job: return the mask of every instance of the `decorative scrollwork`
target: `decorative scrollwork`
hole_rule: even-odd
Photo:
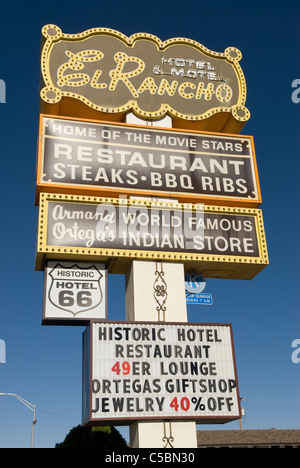
[[[166,442],[165,446],[162,448],[167,448],[168,444],[171,448],[174,448],[174,445],[171,444],[174,442],[174,438],[172,434],[172,429],[171,422],[169,422],[169,436],[167,436],[166,432],[166,424],[164,421],[164,437],[162,439],[163,442]]]
[[[153,285],[154,289],[154,297],[157,304],[156,309],[158,313],[158,321],[165,321],[165,316],[166,308],[165,304],[168,296],[167,291],[167,285],[164,276],[163,266],[162,263],[156,262],[156,267],[155,274],[156,278]],[[160,264],[160,269],[158,268]],[[162,319],[161,317],[162,314]]]

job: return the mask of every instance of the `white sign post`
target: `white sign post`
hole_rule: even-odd
[[[126,274],[126,320],[140,322],[144,321],[155,322],[162,325],[166,322],[187,322],[187,310],[184,285],[184,269],[182,263],[152,262],[134,260]],[[169,417],[164,421],[152,419],[139,420],[130,424],[130,446],[136,448],[197,448],[196,423],[192,420],[180,421]]]

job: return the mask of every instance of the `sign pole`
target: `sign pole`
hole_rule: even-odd
[[[126,317],[127,321],[152,322],[187,322],[187,313],[185,300],[184,277],[184,269],[181,263],[147,262],[134,260],[126,273]],[[195,421],[164,421],[139,421],[130,425],[130,446],[134,448],[197,448]]]
[[[126,320],[131,321],[174,322],[187,322],[187,311],[185,295],[184,268],[182,263],[148,262],[134,260],[126,272]],[[197,448],[196,423],[188,421],[168,421],[139,421],[130,425],[130,447],[135,448]],[[147,125],[147,121],[139,119],[132,114],[127,114],[127,123],[134,123]],[[172,127],[170,118],[166,117],[160,121],[161,126]]]

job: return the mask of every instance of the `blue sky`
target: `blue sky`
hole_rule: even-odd
[[[0,339],[6,343],[6,363],[0,363],[0,392],[16,393],[37,406],[37,424],[35,430],[35,447],[52,447],[63,440],[71,428],[81,423],[81,385],[82,327],[42,327],[43,273],[34,271],[38,209],[34,204],[37,137],[38,133],[41,28],[47,23],[57,24],[65,33],[78,33],[93,27],[109,27],[129,36],[138,32],[151,33],[164,40],[174,37],[184,37],[196,40],[212,50],[222,52],[229,46],[237,47],[244,54],[241,63],[247,83],[247,106],[252,116],[240,133],[254,137],[259,176],[262,194],[262,206],[270,261],[270,265],[251,281],[207,279],[206,291],[213,294],[214,306],[188,305],[189,322],[232,322],[240,393],[244,400],[243,429],[291,429],[300,427],[299,364],[292,362],[292,340],[300,339],[298,262],[299,258],[299,220],[298,216],[299,188],[299,121],[300,105],[292,102],[292,80],[300,79],[299,58],[299,4],[295,1],[280,4],[269,1],[234,2],[172,1],[141,2],[136,0],[105,2],[100,0],[83,2],[60,0],[47,3],[37,1],[1,0],[0,78],[6,82],[6,103],[0,103],[0,130],[1,250]],[[30,447],[32,413],[14,398],[0,395],[0,448]],[[125,320],[125,289],[123,276],[110,274],[108,286],[109,319]],[[220,426],[224,429],[239,429],[239,421]],[[198,426],[199,429],[219,429],[219,426]],[[120,431],[128,438],[126,428]]]

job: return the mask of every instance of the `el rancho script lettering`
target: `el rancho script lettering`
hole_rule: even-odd
[[[77,35],[64,35],[57,26],[48,25],[43,28],[43,34],[46,39],[42,52],[42,75],[45,87],[41,91],[41,98],[49,104],[58,103],[63,96],[80,100],[96,110],[104,112],[125,112],[132,108],[142,116],[159,117],[168,111],[180,118],[206,118],[220,110],[238,108],[244,117],[248,111],[244,108],[245,92],[245,80],[239,64],[241,57],[240,50],[229,46],[224,53],[212,52],[197,42],[183,38],[169,39],[163,43],[154,35],[137,33],[128,38],[119,32],[103,28],[89,30]]]
[[[166,78],[162,78],[158,83],[154,77],[148,76],[144,77],[146,66],[144,60],[136,56],[129,55],[120,51],[114,55],[115,67],[109,71],[110,82],[101,82],[102,71],[100,61],[104,59],[104,53],[99,50],[84,50],[75,54],[66,49],[65,54],[69,59],[58,68],[57,74],[58,78],[57,83],[59,87],[69,86],[78,87],[88,84],[95,89],[107,89],[114,92],[120,83],[127,88],[132,97],[137,98],[143,93],[147,91],[152,95],[156,94],[161,96],[167,93],[170,97],[178,94],[182,99],[211,100],[213,94],[219,102],[225,103],[231,100],[233,92],[231,86],[225,83],[217,84],[213,82],[226,81],[215,70],[211,63],[199,60],[179,58],[168,58],[162,57],[161,62],[170,66],[169,70],[166,74],[175,78],[179,76],[188,78],[193,80],[180,82],[174,78],[170,83]],[[98,62],[93,74],[82,72],[78,73],[78,70],[85,70],[85,64],[90,62]],[[160,65],[155,65],[152,72],[156,75],[165,75]],[[141,75],[141,84],[135,84],[133,78],[139,75]],[[206,84],[205,81],[196,81],[199,77],[208,79]],[[128,63],[134,66],[129,68]]]

